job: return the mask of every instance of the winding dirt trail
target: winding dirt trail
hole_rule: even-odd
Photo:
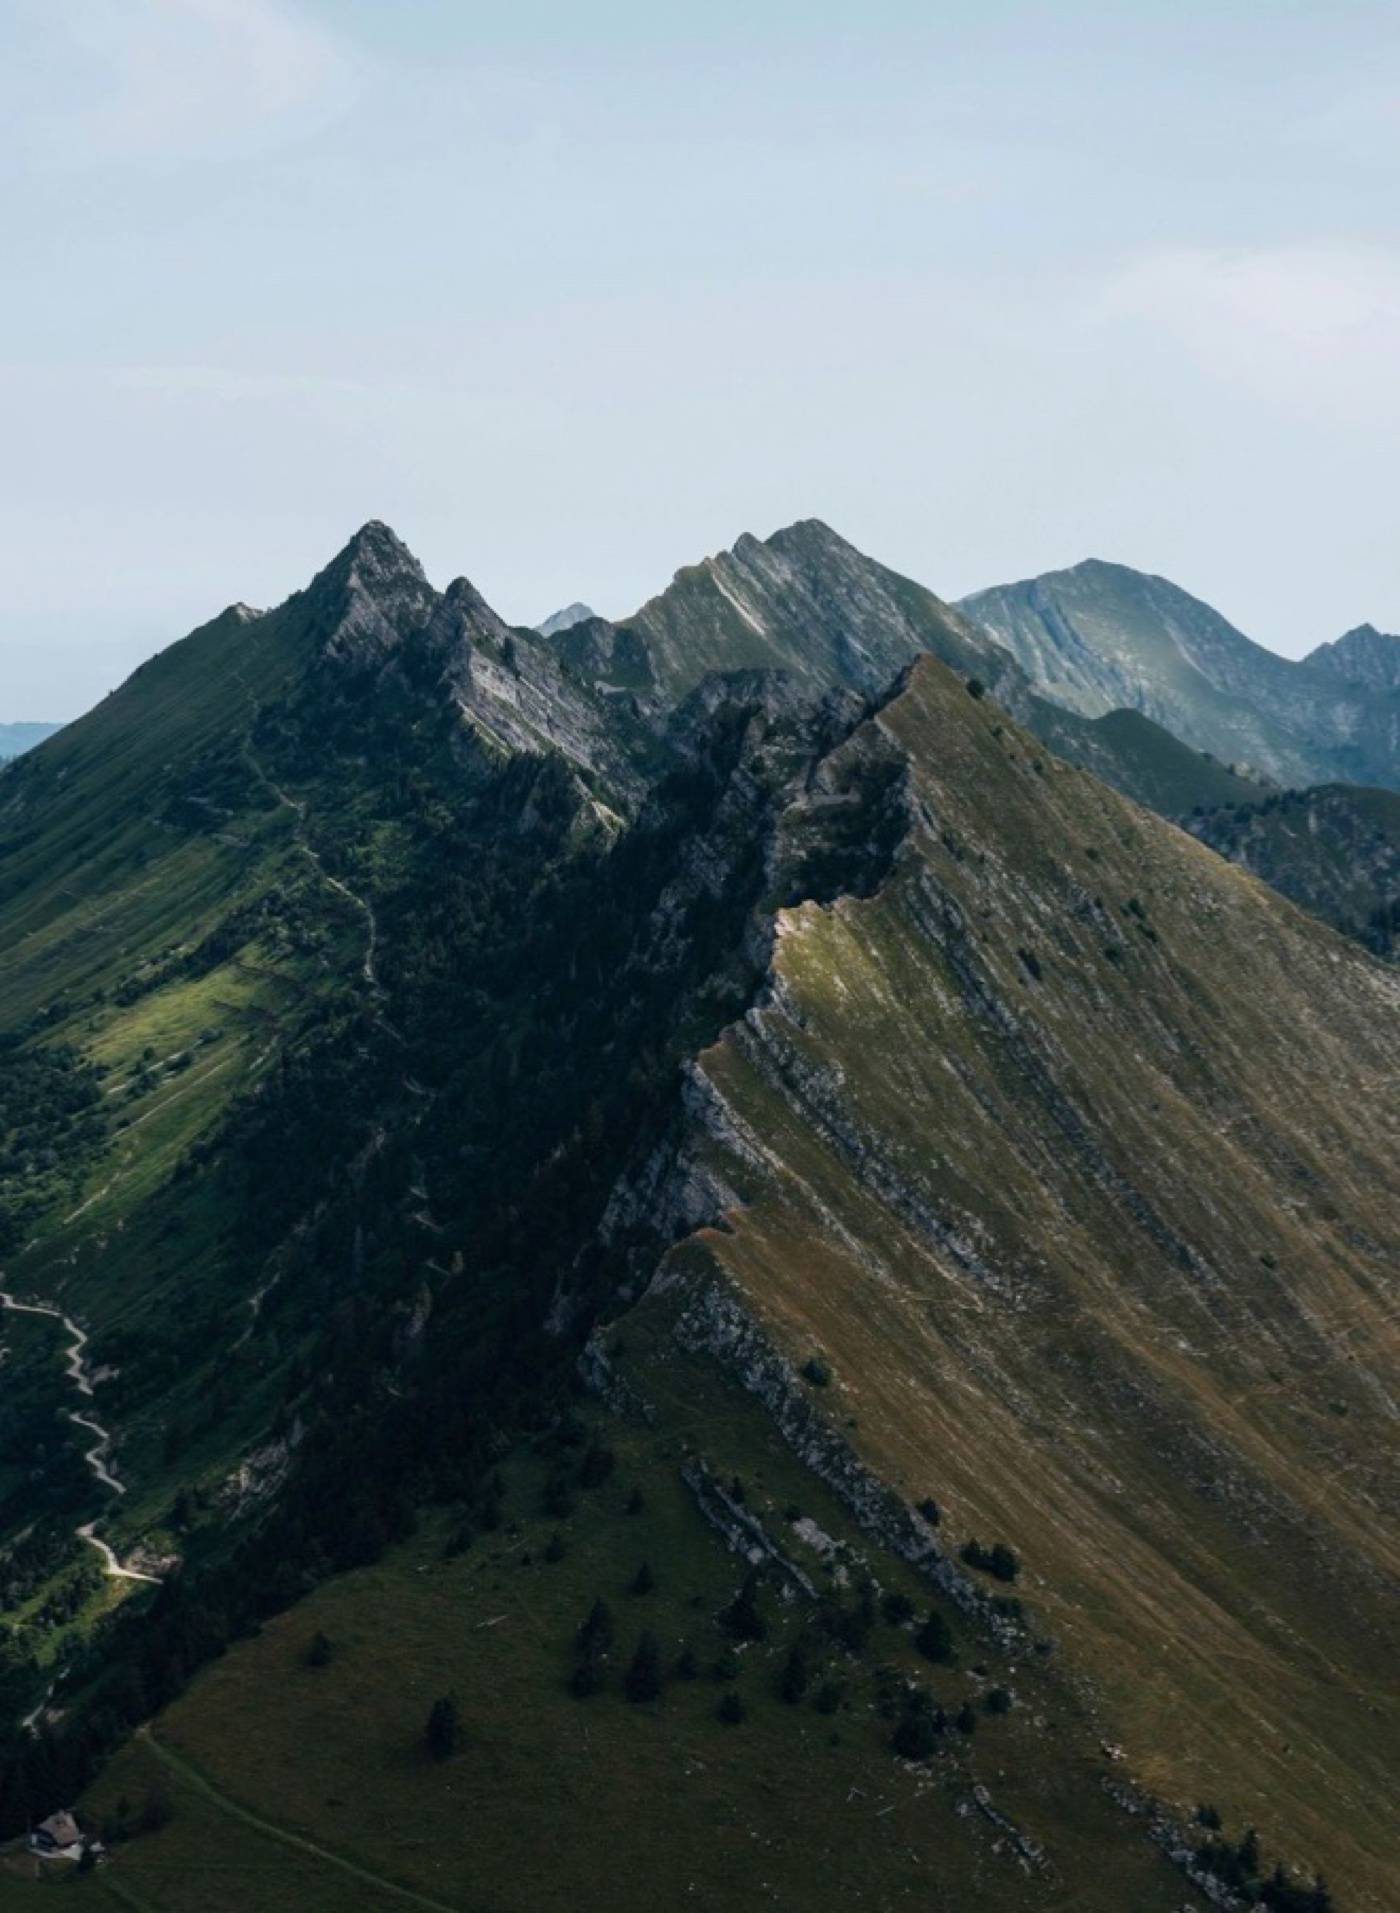
[[[58,1321],[71,1340],[65,1354],[67,1378],[83,1397],[93,1398],[94,1387],[83,1352],[89,1338],[76,1322],[55,1305],[20,1301],[8,1291],[0,1290],[0,1304],[5,1310],[48,1317]],[[84,1461],[96,1480],[111,1493],[125,1496],[127,1488],[110,1466],[112,1434],[93,1417],[75,1409],[68,1410],[68,1419],[97,1438],[84,1453]],[[115,1579],[158,1584],[161,1577],[124,1565],[109,1544],[96,1533],[96,1519],[78,1526],[74,1533],[101,1556],[104,1573]]]

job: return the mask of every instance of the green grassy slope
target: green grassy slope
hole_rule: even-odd
[[[448,1909],[760,1905],[979,1908],[1120,1907],[1125,1890],[1148,1912],[1178,1908],[1184,1886],[1097,1784],[1106,1767],[1065,1691],[1052,1721],[1040,1714],[1049,1675],[1008,1673],[1005,1656],[974,1673],[982,1648],[958,1626],[959,1665],[934,1668],[914,1651],[909,1628],[878,1619],[859,1653],[816,1638],[809,1689],[794,1702],[778,1686],[794,1640],[811,1637],[809,1605],[761,1597],[769,1633],[738,1651],[714,1619],[733,1597],[743,1569],[703,1519],[678,1470],[700,1452],[726,1476],[742,1468],[750,1506],[782,1535],[791,1497],[861,1564],[871,1553],[851,1520],[780,1444],[757,1407],[704,1363],[682,1376],[668,1362],[651,1379],[685,1386],[684,1406],[666,1400],[653,1427],[587,1417],[616,1453],[616,1471],[562,1514],[541,1507],[553,1462],[528,1452],[505,1463],[505,1525],[457,1556],[443,1551],[452,1529],[437,1522],[376,1566],[333,1582],[228,1656],[115,1761],[83,1806],[99,1822],[127,1801],[134,1818],[153,1783],[170,1795],[170,1826],[120,1846],[108,1878],[152,1908],[335,1909],[425,1901]],[[888,1747],[898,1708],[887,1698],[913,1679],[953,1709],[970,1699],[980,1722],[972,1737],[951,1729],[931,1767],[899,1762]],[[617,1627],[600,1692],[582,1701],[568,1692],[576,1627],[601,1594]],[[659,1700],[633,1704],[621,1687],[641,1631],[655,1632],[668,1670],[691,1647],[699,1674],[668,1678]],[[442,1764],[427,1758],[421,1734],[432,1700],[453,1691],[464,1721],[461,1752]],[[1050,1857],[1027,1867],[976,1803],[975,1788]],[[879,1560],[883,1589],[928,1605],[918,1577],[902,1563]],[[1000,1676],[1019,1686],[1022,1705],[1002,1718],[980,1704]],[[785,1545],[830,1589],[837,1575],[791,1537]],[[308,1667],[305,1647],[318,1630],[333,1646],[329,1666]],[[743,1700],[744,1721],[728,1726],[717,1711],[731,1693]],[[640,1595],[629,1586],[641,1561],[652,1565],[656,1587]],[[841,1694],[831,1713],[815,1704],[828,1678]],[[721,1681],[712,1670],[728,1656],[735,1670]]]
[[[1025,1555],[1028,1593],[1098,1692],[1133,1773],[1181,1807],[1206,1796],[1265,1827],[1295,1859],[1323,1862],[1352,1905],[1385,1906],[1398,1861],[1379,1801],[1397,1756],[1397,1699],[1381,1672],[1394,1619],[1394,1328],[1396,984],[1385,972],[1258,886],[1078,773],[1056,764],[929,664],[879,721],[909,749],[926,828],[897,878],[875,899],[784,916],[771,1003],[702,1060],[717,1102],[705,1160],[743,1200],[705,1244],[713,1264],[795,1364],[820,1350],[859,1453],[909,1498],[931,1488],[955,1537],[1006,1538]]]

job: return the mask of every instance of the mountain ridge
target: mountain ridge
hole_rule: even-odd
[[[1295,786],[1338,780],[1400,786],[1400,701],[1363,697],[1347,680],[1309,658],[1295,663],[1246,637],[1210,606],[1164,578],[1093,559],[1075,567],[975,593],[959,605],[1013,653],[1048,697],[1090,716],[1122,704],[1140,709],[1192,746],[1251,768],[1277,783]]]
[[[1380,1909],[1394,1856],[1352,1800],[1396,1725],[1364,1680],[1382,1621],[1387,1255],[1395,1234],[1384,1084],[1398,1041],[1394,975],[1225,860],[1060,759],[997,696],[1074,739],[1103,732],[1031,694],[1020,668],[939,601],[810,522],[736,546],[732,564],[690,568],[643,628],[591,620],[553,640],[503,624],[464,579],[436,593],[386,527],[367,525],[305,591],[252,620],[231,610],[153,661],[79,725],[0,777],[0,1027],[30,1074],[19,1118],[45,1144],[5,1155],[28,1207],[5,1281],[80,1325],[121,1497],[96,1498],[40,1318],[3,1318],[11,1351],[0,1473],[0,1560],[39,1643],[0,1667],[19,1728],[0,1762],[0,1811],[80,1786],[133,1723],[157,1717],[87,1801],[121,1823],[122,1776],[189,1734],[232,1797],[265,1806],[270,1772],[319,1820],[343,1787],[413,1788],[426,1820],[519,1829],[521,1762],[569,1813],[577,1736],[612,1775],[696,1747],[775,1836],[763,1862],[814,1906],[850,1902],[839,1857],[813,1878],[764,1803],[770,1774],[892,1792],[890,1825],[860,1849],[887,1905],[921,1884],[919,1842],[935,1842],[959,1904],[1008,1913],[1070,1889],[1095,1913],[1118,1913],[1124,1879],[1150,1913],[1174,1913],[1184,1888],[1144,1832],[1223,1893],[1235,1860],[1189,1828],[1195,1802],[1219,1794],[1231,1833],[1260,1822],[1269,1853],[1340,1875],[1350,1908]],[[494,1756],[432,1771],[404,1756],[445,1657]],[[619,1593],[657,1636],[654,1700],[629,1699],[617,1654],[580,1646],[592,1601]],[[510,1887],[519,1833],[499,1853],[433,1838],[432,1876],[405,1850],[404,1884],[478,1898]],[[370,1678],[359,1643],[385,1580],[418,1632],[385,1644],[369,1739],[313,1719]],[[208,1873],[170,1874],[190,1793],[175,1824],[122,1850],[124,1876],[183,1910]],[[457,1651],[500,1620],[509,1583],[549,1622],[512,1632],[508,1707]],[[290,1634],[321,1591],[342,1615],[318,1691]],[[94,1518],[117,1560],[151,1563],[163,1587],[102,1578],[75,1537]],[[749,1829],[720,1797],[703,1821],[726,1870],[752,1865]],[[255,1700],[267,1767],[229,1769],[239,1682]],[[637,1874],[679,1895],[705,1855],[683,1840]],[[826,675],[771,663],[796,645],[815,604]],[[640,1859],[648,1819],[604,1805],[612,1850]],[[688,1654],[740,1699],[737,1719],[679,1668]],[[363,1827],[337,1821],[337,1842],[373,1873]],[[1329,1088],[1314,1118],[1303,1085],[1324,1067]],[[617,1451],[636,1493],[608,1486]]]

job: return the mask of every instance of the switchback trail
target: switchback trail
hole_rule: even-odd
[[[89,1336],[56,1305],[19,1301],[8,1291],[0,1290],[0,1305],[6,1310],[49,1317],[58,1321],[71,1339],[65,1354],[67,1378],[84,1397],[93,1398],[94,1388],[83,1353]],[[98,1482],[110,1492],[125,1496],[126,1486],[108,1464],[113,1440],[109,1431],[89,1415],[70,1408],[67,1418],[97,1438],[84,1453],[84,1461]],[[79,1525],[74,1533],[101,1556],[104,1571],[110,1578],[159,1584],[159,1576],[124,1566],[109,1544],[96,1534],[96,1520]]]

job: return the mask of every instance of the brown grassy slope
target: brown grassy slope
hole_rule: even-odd
[[[796,1361],[821,1349],[836,1374],[831,1400],[865,1458],[912,1497],[932,1490],[946,1506],[945,1533],[1010,1541],[1025,1557],[1024,1593],[1096,1687],[1134,1775],[1173,1801],[1217,1798],[1231,1821],[1257,1820],[1271,1848],[1325,1867],[1347,1909],[1392,1905],[1400,1832],[1384,1805],[1400,1748],[1391,1639],[1396,1581],[1394,1276],[1400,1229],[1396,1165],[1400,981],[1182,834],[1056,760],[929,660],[877,721],[908,751],[920,823],[897,875],[873,901],[799,907],[782,918],[771,999],[702,1059],[727,1115],[703,1147],[745,1200],[709,1245],[756,1315]]]

